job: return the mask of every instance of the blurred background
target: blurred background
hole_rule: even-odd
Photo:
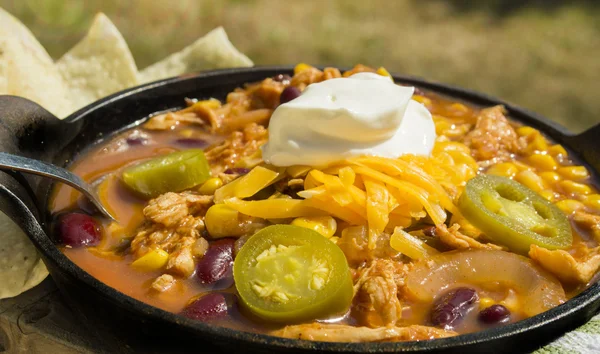
[[[216,26],[223,25],[235,46],[251,58],[257,65],[306,63],[318,65],[352,66],[357,63],[385,67],[391,72],[417,76],[478,90],[504,99],[545,115],[577,132],[600,121],[600,1],[592,0],[428,0],[311,0],[295,1],[273,0],[135,0],[129,1],[107,0],[0,0],[0,5],[16,16],[28,26],[56,60],[84,35],[96,12],[104,11],[124,35],[140,69],[184,47]]]

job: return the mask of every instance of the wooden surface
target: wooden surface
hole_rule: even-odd
[[[84,327],[75,317],[72,311],[67,307],[52,280],[48,278],[36,287],[15,298],[0,300],[0,353],[4,354],[21,353],[35,354],[40,353],[58,353],[62,354],[81,353],[101,353],[106,351],[101,341],[91,334]]]

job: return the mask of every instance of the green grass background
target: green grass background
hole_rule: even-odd
[[[375,66],[385,66],[389,71],[422,77],[478,90],[497,96],[543,114],[567,126],[575,132],[600,122],[600,1],[514,0],[330,0],[214,0],[183,0],[175,1],[143,0],[122,1],[112,0],[0,0],[0,5],[21,19],[34,33],[54,58],[58,58],[83,36],[96,12],[104,11],[122,32],[130,46],[140,69],[187,45],[216,26],[223,25],[235,45],[258,64],[292,64],[300,62],[349,66],[359,63]]]

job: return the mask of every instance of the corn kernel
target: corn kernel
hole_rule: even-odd
[[[525,152],[532,153],[536,151],[541,152],[547,151],[548,147],[548,145],[546,139],[541,135],[535,135],[533,139],[528,145]]]
[[[591,194],[586,197],[583,202],[587,207],[597,210],[600,210],[600,194]]]
[[[213,195],[217,189],[223,186],[223,182],[220,178],[216,177],[209,179],[198,188],[198,192],[201,194],[206,195]]]
[[[183,137],[186,138],[191,138],[193,136],[194,132],[194,130],[190,129],[183,129],[185,130],[181,130],[179,134]]]
[[[562,145],[559,144],[551,146],[548,150],[548,153],[553,156],[564,155],[562,156],[567,156],[567,152]]]
[[[513,162],[516,167],[517,167],[519,171],[532,170],[533,168],[533,167],[520,161],[515,161]]]
[[[391,76],[391,74],[383,67],[379,67],[376,72],[378,74],[382,76],[392,77]]]
[[[496,302],[492,299],[488,297],[481,297],[479,301],[479,306],[481,310],[485,309],[495,304]]]
[[[565,180],[560,182],[559,183],[560,188],[561,187],[564,192],[574,195],[587,195],[592,193],[592,189],[587,185],[580,183],[574,182],[569,180]]]
[[[415,95],[411,98],[414,100],[421,103],[426,106],[431,105],[432,103],[430,99],[426,97],[419,95]]]
[[[541,177],[537,175],[537,174],[530,170],[528,170],[519,172],[515,177],[515,180],[529,188],[537,192],[538,192],[546,188],[545,184]]]
[[[134,261],[131,265],[136,269],[143,271],[148,271],[159,270],[163,268],[166,264],[168,260],[169,254],[165,251],[161,249],[155,249],[150,251],[141,257]]]
[[[561,209],[564,213],[569,215],[576,211],[583,209],[584,207],[583,203],[579,201],[571,199],[565,199],[555,203],[556,206]]]
[[[545,182],[549,184],[553,184],[561,180],[561,178],[559,174],[555,172],[554,172],[546,171],[548,172],[543,172],[539,173],[540,176]]]
[[[300,63],[296,65],[294,69],[294,74],[297,74],[301,72],[312,68],[313,67],[309,65],[304,63]]]
[[[515,164],[511,163],[501,163],[493,165],[485,172],[488,174],[502,176],[512,178],[519,172],[519,170]]]
[[[332,237],[335,233],[337,229],[337,224],[334,218],[330,216],[320,216],[316,217],[299,217],[293,220],[291,224],[297,226],[308,228],[313,230],[328,238]]]
[[[552,171],[556,169],[558,165],[553,157],[545,154],[534,154],[529,156],[528,160],[531,165],[539,169],[546,171]]]
[[[539,135],[540,133],[538,130],[528,126],[521,126],[523,127],[519,127],[516,131],[519,136],[524,136],[528,137],[534,135]]]
[[[547,189],[539,192],[540,195],[547,200],[551,202],[553,202],[556,198],[555,194],[552,190],[548,189]]]
[[[455,110],[464,112],[468,112],[468,108],[463,104],[459,103],[452,103],[450,107]]]
[[[561,167],[558,169],[558,173],[559,173],[564,177],[571,180],[577,181],[586,179],[590,176],[587,170],[584,166],[564,166],[566,167]]]

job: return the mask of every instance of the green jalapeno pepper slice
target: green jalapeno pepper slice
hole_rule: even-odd
[[[152,198],[168,192],[179,192],[191,188],[204,182],[210,178],[210,170],[209,165],[202,150],[196,149],[175,152],[148,160],[125,169],[122,173],[122,181],[132,190],[138,194],[147,198]]]
[[[468,181],[458,203],[459,210],[468,221],[478,228],[493,241],[506,246],[512,251],[522,254],[527,254],[532,244],[549,249],[561,249],[571,246],[573,239],[571,228],[566,215],[557,207],[535,192],[517,182],[505,177],[488,175],[480,175]]]
[[[344,254],[338,246],[315,231],[307,228],[290,225],[272,225],[263,229],[248,239],[235,258],[233,271],[235,284],[242,303],[249,311],[258,317],[269,321],[291,323],[325,318],[344,313],[350,308],[353,295],[353,289],[350,271]]]

